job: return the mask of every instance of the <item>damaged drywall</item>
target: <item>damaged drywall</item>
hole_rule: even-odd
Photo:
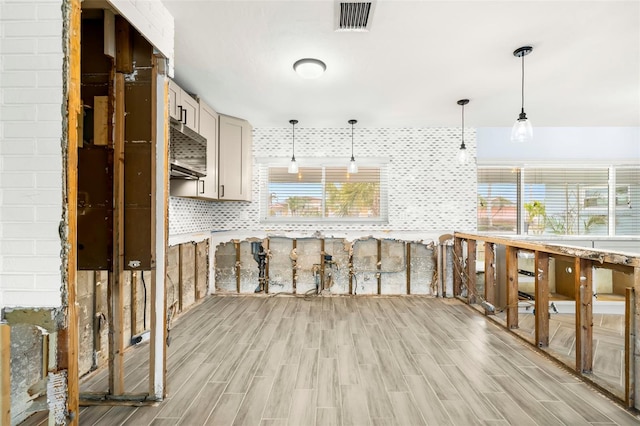
[[[267,262],[265,273],[269,294],[283,293],[288,294],[313,294],[317,292],[325,294],[435,294],[437,288],[436,259],[434,244],[399,239],[366,237],[351,241],[340,238],[325,238],[321,235],[298,238],[275,236],[264,238],[249,237],[243,240],[233,240],[221,242],[214,248],[215,292],[248,294],[261,290],[259,286],[259,264],[252,250],[252,243],[261,245],[267,253]]]

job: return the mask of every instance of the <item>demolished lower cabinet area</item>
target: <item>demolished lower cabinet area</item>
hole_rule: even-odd
[[[171,178],[170,193],[174,196],[213,200],[250,201],[252,192],[251,186],[252,180],[252,126],[245,120],[220,114],[200,100],[199,107],[199,135],[206,139],[206,175],[197,179]]]

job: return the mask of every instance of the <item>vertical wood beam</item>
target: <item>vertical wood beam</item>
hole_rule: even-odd
[[[633,283],[634,305],[632,309],[633,311],[633,317],[632,321],[633,325],[632,332],[633,343],[632,348],[632,358],[630,364],[632,364],[630,381],[633,388],[632,406],[636,408],[640,407],[640,403],[637,402],[637,399],[640,394],[640,377],[637,376],[640,372],[640,342],[638,338],[640,327],[640,297],[636,297],[640,292],[640,267],[634,267]]]
[[[269,250],[270,242],[269,238],[265,238],[265,250],[267,254],[266,258],[265,259],[265,273],[264,290],[265,294],[268,294],[269,288]]]
[[[153,68],[152,75],[152,115],[152,160],[151,165],[152,187],[151,208],[154,213],[150,215],[152,228],[151,237],[152,251],[151,256],[150,317],[149,384],[149,393],[153,399],[159,400],[167,396],[166,379],[166,343],[167,317],[165,297],[166,281],[168,221],[169,179],[167,171],[169,169],[169,162],[168,148],[169,144],[168,83],[163,66],[163,59],[153,56],[152,61]]]
[[[461,294],[462,280],[463,260],[462,243],[462,239],[455,237],[454,240],[454,245],[453,252],[454,250],[453,269],[453,296],[456,297]]]
[[[593,336],[592,301],[592,261],[586,259],[574,258],[574,276],[575,290],[576,312],[576,371],[583,373],[592,372],[593,354],[593,346],[592,342]]]
[[[10,377],[10,355],[11,351],[10,342],[10,326],[5,323],[0,323],[0,425],[10,425],[11,416],[10,415],[11,402],[10,397],[11,384]]]
[[[545,252],[537,251],[535,253],[535,334],[535,342],[539,348],[548,347],[549,343],[549,254]]]
[[[507,314],[507,328],[512,329],[518,328],[518,262],[517,253],[518,251],[516,247],[508,246],[506,248],[506,263],[507,285],[506,291],[507,299],[507,306],[506,310]]]
[[[125,104],[125,86],[124,73],[115,73],[115,122],[113,188],[114,199],[113,224],[113,260],[111,286],[111,309],[110,334],[109,383],[110,392],[114,395],[122,395],[124,391],[124,353],[123,322],[122,317],[124,309],[124,297],[123,293],[124,281],[124,184]]]
[[[241,256],[240,243],[237,239],[234,243],[236,255],[236,264],[235,262],[236,270],[236,290],[238,294],[241,292]]]
[[[319,288],[319,292],[323,292],[325,285],[325,264],[324,260],[325,252],[325,242],[324,238],[321,238],[320,241],[320,273],[319,281],[320,283]]]
[[[293,293],[295,294],[298,292],[296,291],[297,285],[297,275],[296,271],[297,267],[297,256],[296,256],[296,260],[293,260],[292,271],[292,283]],[[294,239],[292,239],[292,251],[296,251],[296,255],[297,255],[297,241],[294,237]]]
[[[467,262],[466,266],[467,286],[468,304],[475,304],[476,302],[477,287],[476,264],[476,244],[477,246],[476,240],[468,239],[467,242]]]
[[[184,244],[180,244],[178,247],[178,300],[179,313],[183,311],[183,271],[182,267],[183,263],[183,250]],[[236,253],[236,258],[237,272],[236,279],[239,284],[240,267],[239,269],[239,255],[240,248],[239,243],[235,243]],[[239,286],[238,291],[239,293]]]
[[[380,295],[381,293],[381,285],[382,281],[381,270],[382,245],[382,241],[381,239],[377,239],[377,290],[377,294]]]
[[[411,294],[411,243],[407,242],[406,245],[406,294],[409,295]]]
[[[64,179],[65,203],[63,208],[66,213],[66,237],[63,242],[65,263],[63,263],[65,269],[66,301],[61,302],[66,309],[66,322],[63,329],[59,330],[60,338],[58,348],[58,368],[67,370],[67,398],[66,403],[69,420],[68,425],[78,426],[79,408],[79,379],[78,364],[79,342],[79,326],[77,300],[77,227],[78,146],[82,139],[78,133],[78,129],[82,125],[81,78],[81,0],[69,0],[68,5],[68,42],[66,54],[68,59],[65,78],[66,82],[67,141],[63,155],[65,163],[63,167]]]
[[[131,27],[127,20],[123,17],[118,15],[115,20],[116,38],[116,59],[115,61],[116,71],[120,73],[126,73],[128,74],[133,72],[133,47],[131,41]]]
[[[484,259],[485,269],[484,277],[485,281],[484,288],[484,297],[485,301],[495,307],[496,303],[495,298],[495,288],[496,284],[495,279],[495,245],[489,242],[485,242],[484,245],[485,249],[484,254],[485,258]],[[493,314],[496,312],[489,312],[485,310],[485,314]]]
[[[635,342],[635,331],[634,327],[635,309],[635,293],[633,288],[625,288],[625,357],[624,361],[625,397],[625,402],[627,407],[634,408],[635,398],[635,366],[633,362],[633,358]]]
[[[350,243],[349,254],[349,295],[353,295],[353,278],[354,274],[353,259],[353,242]]]

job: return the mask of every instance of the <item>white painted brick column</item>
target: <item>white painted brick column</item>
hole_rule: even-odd
[[[62,156],[61,151],[62,121],[62,30],[63,26],[61,0],[0,0],[0,306],[52,307],[60,305],[61,268],[61,246],[58,229],[62,211]]]

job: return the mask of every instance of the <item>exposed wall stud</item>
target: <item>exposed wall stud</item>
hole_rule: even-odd
[[[461,295],[462,280],[463,262],[462,239],[455,237],[454,240],[454,258],[453,281],[453,296],[457,297]]]
[[[486,241],[484,244],[485,249],[484,254],[485,269],[484,278],[485,282],[484,287],[484,298],[487,303],[495,307],[496,303],[495,286],[496,286],[495,273],[495,244]],[[485,310],[485,314],[491,315],[495,313],[495,309],[493,312]]]
[[[411,243],[407,242],[406,245],[406,294],[409,295],[411,294]]]
[[[538,347],[543,348],[548,347],[549,343],[549,254],[541,251],[536,251],[535,254],[535,319],[535,342]]]
[[[477,287],[476,282],[476,241],[470,238],[467,242],[467,259],[466,266],[467,288],[468,303],[475,304],[476,302]]]
[[[506,310],[507,314],[507,328],[511,329],[518,328],[518,257],[517,259],[518,248],[511,246],[506,246],[506,261],[507,287],[506,291],[507,299],[507,306]]]
[[[592,307],[593,290],[592,271],[592,261],[575,257],[574,260],[574,269],[576,312],[576,369],[580,372],[587,373],[592,371],[593,357],[593,330]]]
[[[381,277],[382,255],[382,240],[378,238],[377,243],[377,294],[380,295],[381,293],[382,275]]]
[[[635,349],[635,293],[633,288],[625,288],[625,357],[624,361],[625,383],[625,402],[627,407],[632,408],[635,404],[635,366],[633,362]]]

